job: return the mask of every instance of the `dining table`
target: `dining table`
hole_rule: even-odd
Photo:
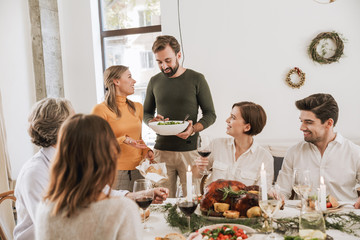
[[[166,234],[173,233],[181,233],[179,228],[169,226],[165,217],[167,212],[158,211],[156,210],[157,204],[154,204],[154,210],[151,210],[150,216],[146,221],[147,225],[151,227],[151,231],[143,231],[143,240],[155,240],[156,237],[165,237]],[[300,200],[286,200],[285,203],[284,209],[277,212],[274,217],[275,219],[278,218],[299,217],[300,213],[299,204],[300,206]],[[359,240],[360,238],[353,235],[342,232],[338,230],[330,229],[325,232],[335,240]],[[360,209],[355,209],[352,205],[348,204],[338,209],[337,213],[343,213],[351,211],[360,216]],[[267,238],[267,234],[255,234],[247,239],[256,240],[263,240]],[[163,204],[169,203],[176,204],[176,198],[168,198]],[[276,232],[277,239],[284,239],[284,237]],[[360,227],[358,226],[357,234],[360,235]],[[344,202],[339,202],[341,206]]]

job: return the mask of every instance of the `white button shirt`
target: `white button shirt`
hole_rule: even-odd
[[[277,182],[281,188],[281,190],[286,197],[289,198],[291,194],[292,186],[293,169],[309,169],[312,183],[313,189],[317,189],[320,184],[320,176],[323,176],[327,187],[327,195],[330,194],[334,196],[341,201],[356,201],[358,197],[355,186],[360,180],[360,147],[337,133],[335,140],[329,143],[322,157],[320,152],[314,144],[303,141],[290,148],[285,156],[283,164],[278,176]]]
[[[233,138],[217,138],[212,141],[210,146],[212,151],[209,157],[209,164],[208,168],[212,167],[213,170],[209,179],[207,182],[210,183],[219,179],[234,180],[239,181],[248,186],[253,184],[260,185],[260,173],[261,165],[264,161],[264,167],[267,174],[267,184],[269,187],[272,183],[274,175],[274,167],[273,162],[274,160],[271,154],[265,149],[259,145],[258,145],[254,139],[252,146],[235,160],[235,146]]]
[[[14,239],[21,240],[30,240],[35,239],[34,226],[36,210],[37,206],[43,198],[44,191],[47,187],[49,183],[50,168],[51,162],[55,154],[56,149],[52,146],[47,148],[43,148],[24,164],[18,176],[15,189],[16,204],[17,216],[17,224],[14,229]],[[110,194],[112,196],[125,196],[128,191],[116,191],[112,190]],[[103,192],[108,192],[110,188],[106,186]]]

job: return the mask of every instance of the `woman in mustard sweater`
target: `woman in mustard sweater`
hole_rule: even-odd
[[[93,108],[92,113],[105,119],[110,125],[116,137],[121,149],[121,154],[118,159],[117,168],[118,171],[116,180],[113,186],[114,189],[119,189],[133,191],[133,182],[137,179],[143,178],[138,170],[134,169],[144,157],[148,158],[152,160],[154,157],[153,151],[147,147],[141,137],[143,114],[143,106],[137,102],[133,102],[126,97],[134,93],[134,85],[136,82],[132,77],[128,67],[119,65],[115,65],[106,69],[104,73],[104,83],[106,90],[105,97],[105,101],[97,105]]]

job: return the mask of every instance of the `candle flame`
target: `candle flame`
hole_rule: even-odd
[[[191,169],[191,166],[189,164],[188,166],[188,170],[190,173]]]
[[[262,170],[264,170],[264,162],[262,162],[261,169]]]
[[[324,179],[322,175],[320,178],[321,185],[322,184],[324,184]]]

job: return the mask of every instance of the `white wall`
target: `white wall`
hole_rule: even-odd
[[[0,89],[2,97],[3,111],[5,123],[9,156],[12,166],[13,177],[16,177],[22,165],[34,152],[34,148],[27,133],[27,118],[31,107],[35,101],[35,90],[30,31],[30,22],[28,6],[28,1],[18,0],[6,1],[8,0],[0,0],[0,30],[1,34],[0,39]]]
[[[337,129],[345,136],[354,139],[360,137],[360,76],[357,71],[360,64],[360,0],[339,0],[331,4],[319,4],[311,0],[277,0],[273,1],[263,0],[254,1],[246,0],[228,0],[224,1],[212,0],[180,0],[180,10],[185,60],[184,66],[204,73],[211,88],[218,118],[216,123],[206,131],[215,136],[225,135],[225,120],[229,113],[234,102],[248,100],[261,104],[266,110],[268,117],[268,123],[263,131],[257,138],[262,142],[291,144],[301,139],[302,135],[299,129],[299,114],[294,105],[294,101],[314,93],[323,92],[332,94],[338,102],[340,109],[340,115]],[[322,65],[313,62],[307,55],[307,47],[319,32],[335,31],[343,34],[348,41],[345,45],[345,56],[337,63]],[[178,28],[176,0],[161,0],[163,34],[173,35],[180,39]],[[303,70],[306,74],[306,81],[304,86],[299,89],[292,89],[285,84],[285,79],[289,70],[296,66]]]
[[[58,0],[59,21],[61,41],[65,98],[70,99],[77,113],[90,113],[92,107],[97,104],[96,77],[102,78],[101,56],[98,17],[97,4],[97,0],[80,0],[74,1],[62,0]],[[91,14],[95,14],[94,18]]]
[[[268,123],[263,132],[257,137],[260,141],[271,144],[282,143],[289,144],[302,138],[299,129],[298,112],[294,106],[294,101],[317,92],[327,92],[333,94],[341,108],[338,129],[343,135],[352,139],[360,139],[360,93],[360,76],[357,70],[360,65],[360,0],[337,0],[334,4],[323,5],[311,0],[259,0],[255,1],[245,0],[180,0],[183,40],[185,52],[185,66],[204,73],[210,85],[218,117],[217,122],[206,131],[217,136],[225,136],[225,120],[234,102],[248,100],[261,104],[268,113]],[[15,178],[24,162],[35,153],[27,133],[27,117],[31,107],[35,101],[28,1],[16,0],[10,1],[0,0],[0,70],[1,74],[0,83],[10,158]],[[101,100],[95,84],[101,84],[102,74],[98,33],[97,0],[58,0],[65,96],[72,102],[77,112],[89,113],[94,105]],[[311,61],[306,52],[307,46],[318,33],[333,30],[343,34],[349,40],[345,45],[345,55],[338,64],[320,65]],[[163,33],[179,37],[177,18],[176,0],[161,0]],[[304,86],[299,89],[291,89],[284,82],[287,72],[296,65],[306,73],[307,79]]]

